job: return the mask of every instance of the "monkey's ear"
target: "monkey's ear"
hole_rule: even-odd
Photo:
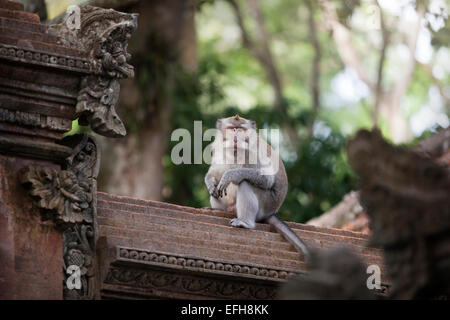
[[[218,119],[216,122],[216,129],[220,130],[222,127],[222,119]]]
[[[252,129],[256,129],[257,128],[256,123],[255,121],[251,120],[250,123]]]

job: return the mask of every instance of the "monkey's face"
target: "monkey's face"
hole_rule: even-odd
[[[256,125],[255,121],[250,120],[240,117],[237,115],[233,117],[224,118],[217,120],[216,127],[221,132],[223,139],[225,143],[225,148],[244,149],[248,149],[249,147],[250,139],[256,137]]]

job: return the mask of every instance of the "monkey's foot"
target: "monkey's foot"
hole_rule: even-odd
[[[230,226],[231,225],[235,227],[241,227],[245,228],[252,229],[255,227],[254,222],[253,225],[252,225],[237,218],[233,218],[230,222]]]

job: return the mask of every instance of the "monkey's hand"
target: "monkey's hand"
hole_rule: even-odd
[[[224,173],[219,183],[216,188],[218,195],[218,197],[222,197],[227,195],[227,188],[230,183],[234,183],[238,185],[242,180],[239,177],[238,171],[234,169],[230,169]]]
[[[209,194],[215,198],[219,198],[216,186],[213,184],[211,184],[208,186],[207,187]]]
[[[218,194],[216,186],[217,186],[217,182],[214,176],[209,177],[207,176],[206,180],[205,178],[205,183],[207,187],[209,194],[215,198],[219,198]]]

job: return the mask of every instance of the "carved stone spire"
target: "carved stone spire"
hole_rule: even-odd
[[[102,135],[110,137],[120,137],[126,135],[126,128],[114,109],[118,100],[120,89],[119,79],[134,76],[134,67],[127,63],[131,56],[127,51],[128,40],[137,27],[137,14],[130,14],[118,12],[111,9],[105,9],[89,6],[83,6],[66,17],[64,21],[60,24],[49,26],[48,33],[59,36],[61,45],[77,48],[83,51],[90,63],[91,74],[84,77],[81,82],[81,89],[78,94],[76,108],[76,115],[79,119],[80,124],[85,125],[89,124],[94,131]],[[79,22],[75,21],[79,16]]]

